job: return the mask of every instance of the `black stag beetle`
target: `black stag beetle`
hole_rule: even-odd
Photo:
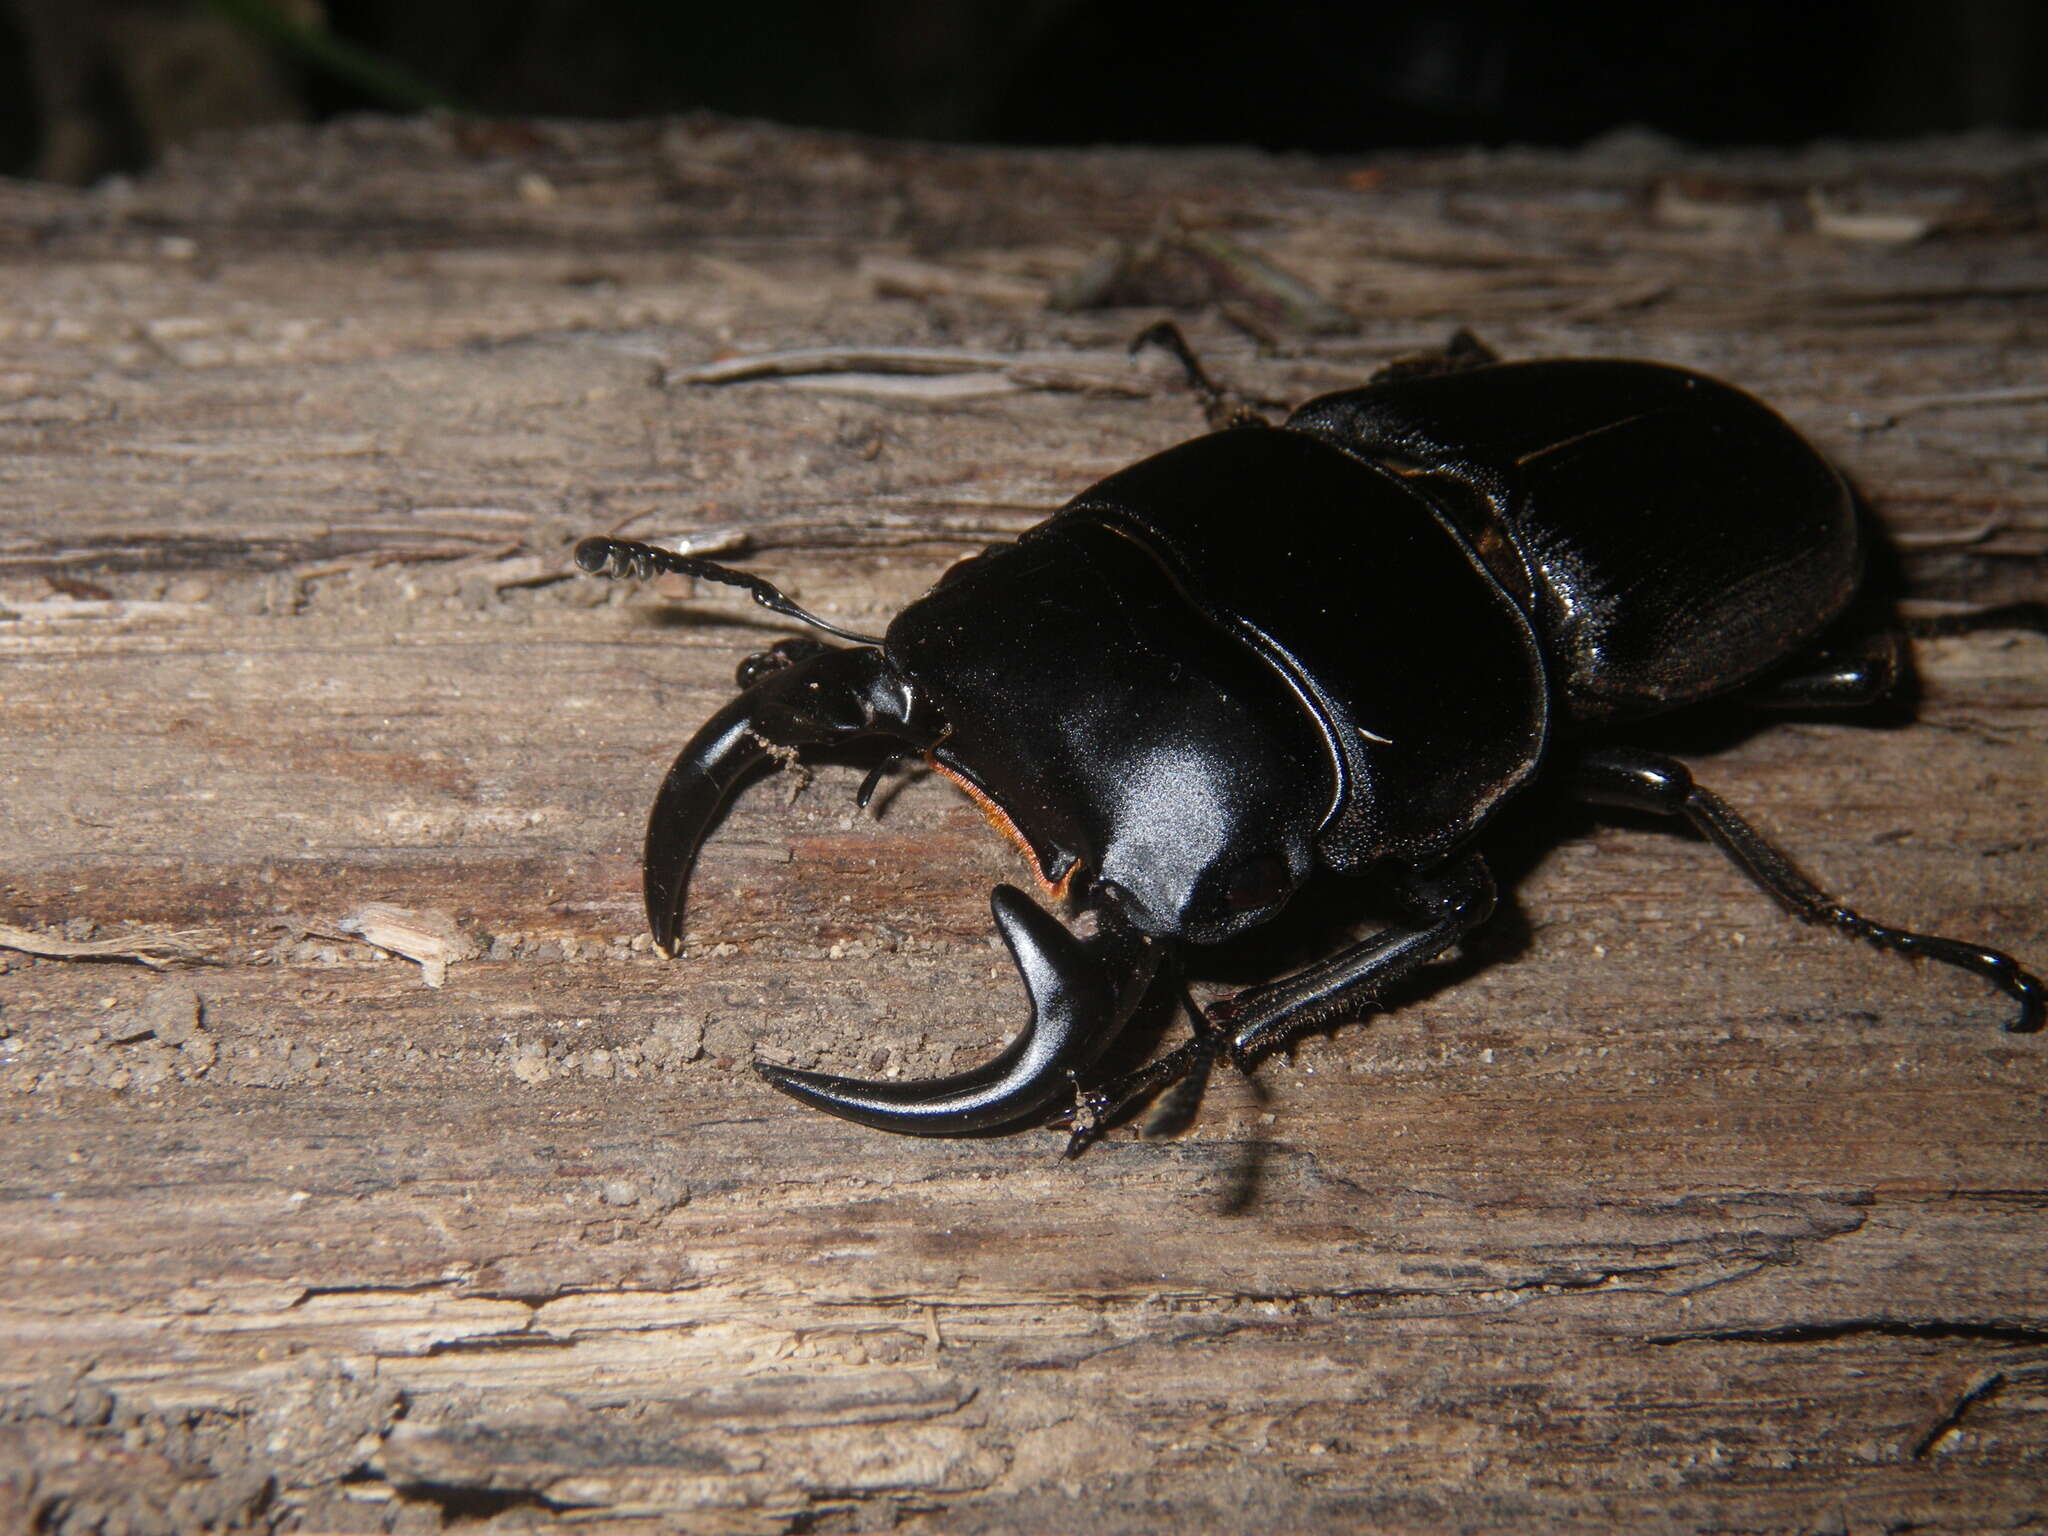
[[[1218,389],[1169,323],[1142,336],[1173,348],[1221,428],[1107,477],[1018,539],[958,563],[874,639],[819,621],[760,578],[642,544],[597,537],[577,546],[582,569],[622,576],[673,572],[749,587],[759,602],[856,644],[788,640],[740,667],[742,692],[697,731],[661,784],[646,835],[643,891],[655,942],[674,954],[689,873],[726,798],[754,769],[799,748],[885,737],[958,782],[1025,851],[1048,895],[1079,908],[1073,932],[1010,885],[993,890],[992,912],[1031,998],[1030,1023],[994,1062],[932,1081],[862,1081],[759,1063],[767,1081],[808,1105],[891,1132],[952,1135],[1047,1119],[1070,1123],[1077,1151],[1126,1105],[1223,1057],[1243,1067],[1308,1022],[1363,1009],[1490,916],[1495,886],[1475,840],[1504,801],[1540,775],[1559,778],[1587,802],[1687,821],[1794,915],[1877,946],[1973,971],[2019,1003],[2013,1031],[2039,1028],[2048,987],[2001,951],[1879,924],[1839,904],[1674,759],[1612,742],[1614,726],[1737,692],[1774,707],[1857,707],[1885,697],[1904,666],[1896,631],[1837,638],[1863,568],[1853,499],[1837,472],[1776,413],[1735,387],[1677,367],[1612,359],[1503,363],[1463,333],[1441,355],[1387,368],[1365,385],[1311,399],[1275,428]],[[1412,917],[1284,978],[1190,1010],[1194,1039],[1116,1082],[1091,1083],[1090,1072],[1182,944],[1216,944],[1272,919],[1316,872],[1380,876]]]

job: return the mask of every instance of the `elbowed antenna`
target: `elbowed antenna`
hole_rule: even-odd
[[[648,579],[658,574],[677,574],[747,589],[759,605],[855,644],[881,646],[883,639],[848,630],[814,615],[763,578],[696,557],[681,555],[644,542],[591,536],[579,542],[574,551],[575,562],[584,572],[623,578]]]

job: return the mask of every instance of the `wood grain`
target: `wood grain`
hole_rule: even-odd
[[[1020,1009],[985,903],[1013,857],[946,785],[913,779],[860,818],[845,764],[746,798],[709,852],[678,964],[639,937],[636,842],[664,763],[773,628],[736,594],[571,580],[565,551],[581,533],[750,530],[753,566],[844,623],[872,629],[962,554],[1029,525],[1091,479],[1200,426],[1169,368],[1121,349],[1172,298],[1214,367],[1253,396],[1300,399],[1469,325],[1508,356],[1615,353],[1702,366],[1771,399],[1845,467],[1899,543],[1897,585],[1912,600],[2042,598],[2048,533],[2048,263],[2037,196],[2048,144],[1988,140],[1712,158],[1627,139],[1574,155],[1476,152],[1335,163],[1234,153],[938,151],[700,120],[615,126],[361,122],[231,140],[91,194],[0,185],[0,923],[77,944],[179,933],[208,963],[171,969],[0,950],[0,1067],[9,1149],[0,1189],[0,1525],[53,1531],[430,1530],[466,1521],[655,1530],[1988,1531],[2048,1525],[2048,1062],[1989,991],[1797,929],[1690,838],[1531,804],[1499,830],[1512,910],[1393,1013],[1308,1039],[1249,1083],[1222,1080],[1177,1140],[1121,1133],[1074,1165],[1049,1133],[938,1143],[890,1139],[801,1112],[746,1070],[755,1055],[871,1073],[944,1071],[995,1049]],[[2048,640],[1987,633],[1921,643],[1918,720],[1701,729],[1679,737],[1703,779],[1775,831],[1838,893],[1883,917],[2047,958]],[[958,396],[664,381],[721,354],[819,346],[955,348],[1031,360]],[[472,947],[440,979],[349,932],[366,902],[448,914]],[[1260,942],[1203,960],[1204,988],[1255,980],[1361,918],[1336,892]],[[1310,327],[1212,244],[1294,277],[1357,324]]]

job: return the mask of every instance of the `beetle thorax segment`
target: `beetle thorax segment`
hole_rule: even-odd
[[[1334,791],[1315,838],[1318,859],[1347,872],[1387,859],[1422,865],[1448,854],[1535,771],[1547,736],[1548,683],[1532,622],[1460,532],[1396,475],[1303,432],[1240,428],[1193,440],[1110,477],[1085,493],[1035,538],[1088,521],[1119,530],[1166,566],[1189,602],[1236,636],[1296,694],[1299,709],[1317,724]]]
[[[932,760],[999,812],[1048,882],[1073,878],[1074,865],[1143,932],[1208,941],[1269,916],[1313,868],[1312,838],[1331,800],[1331,771],[1314,724],[1283,680],[1239,639],[1207,619],[1145,551],[1107,529],[1079,523],[969,562],[897,618],[887,638],[891,659],[946,725]]]

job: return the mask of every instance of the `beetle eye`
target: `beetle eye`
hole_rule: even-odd
[[[1230,875],[1224,898],[1226,905],[1233,911],[1243,912],[1271,906],[1283,900],[1290,892],[1292,884],[1287,863],[1275,853],[1253,857]]]

